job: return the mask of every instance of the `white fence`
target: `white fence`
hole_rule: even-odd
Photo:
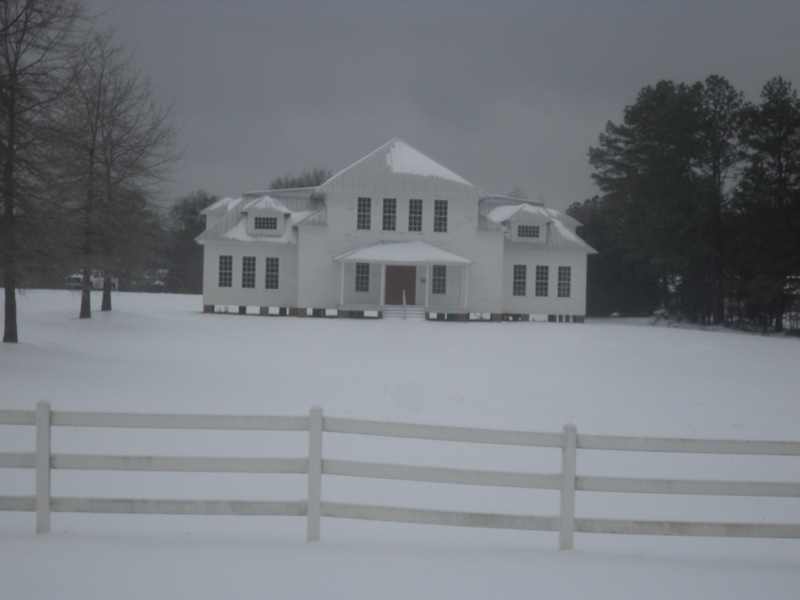
[[[306,516],[308,541],[319,540],[321,517],[558,532],[560,549],[573,548],[574,532],[628,534],[778,538],[800,538],[800,523],[734,523],[575,518],[575,492],[598,492],[800,498],[800,482],[709,481],[577,475],[576,466],[578,450],[739,455],[800,456],[800,442],[652,438],[578,434],[575,427],[567,424],[561,433],[497,430],[382,422],[324,417],[321,408],[313,408],[307,416],[221,416],[101,413],[52,411],[48,402],[40,402],[35,411],[0,410],[0,425],[35,426],[36,451],[25,453],[0,452],[0,468],[35,469],[36,495],[22,496],[0,495],[0,510],[36,512],[36,533],[49,532],[51,512],[218,515]],[[309,483],[306,501],[124,499],[51,497],[51,469],[191,472],[305,474]],[[121,456],[51,453],[51,428],[62,427],[222,430],[291,431],[308,433],[308,455],[297,458],[196,457],[164,456]],[[359,477],[453,484],[555,490],[560,494],[560,512],[555,516],[481,513],[407,508],[322,501],[322,475]],[[323,458],[323,434],[329,433],[561,449],[561,473],[528,473],[389,464]]]

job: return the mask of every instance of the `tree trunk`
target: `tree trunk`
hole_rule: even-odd
[[[112,279],[110,275],[106,272],[104,275],[104,280],[102,298],[101,311],[111,311],[112,309],[111,293],[112,289]]]
[[[91,271],[86,264],[84,264],[82,285],[81,302],[79,318],[84,319],[91,318],[91,305],[90,301],[91,297]]]
[[[5,262],[5,279],[4,283],[5,303],[5,325],[3,342],[14,343],[18,343],[17,313],[16,296],[16,280],[15,267],[10,255]]]

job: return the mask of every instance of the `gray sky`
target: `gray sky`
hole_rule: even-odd
[[[116,27],[118,41],[135,50],[135,63],[173,107],[185,156],[162,193],[168,200],[202,188],[221,197],[263,188],[275,177],[317,166],[339,171],[396,136],[486,191],[503,194],[520,185],[530,196],[561,210],[596,193],[586,155],[609,120],[620,123],[624,106],[634,103],[640,88],[663,79],[691,83],[713,74],[723,76],[755,102],[765,81],[780,74],[800,87],[800,2],[772,0],[623,1],[385,0],[87,0],[88,9]]]

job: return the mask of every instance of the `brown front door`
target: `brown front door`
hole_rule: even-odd
[[[385,294],[385,303],[388,305],[403,305],[403,291],[405,291],[405,303],[408,305],[415,305],[416,266],[396,266],[386,265],[386,271]]]

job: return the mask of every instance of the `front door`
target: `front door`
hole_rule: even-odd
[[[403,293],[405,290],[405,301],[406,305],[415,305],[416,266],[402,266],[386,265],[385,294],[385,303],[388,305],[403,305]]]

